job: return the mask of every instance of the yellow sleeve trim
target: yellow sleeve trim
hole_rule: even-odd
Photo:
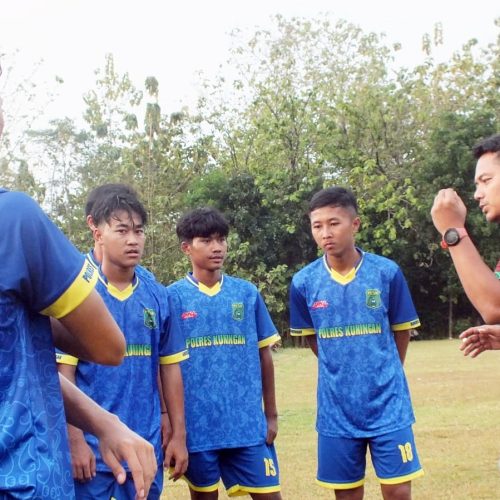
[[[290,331],[291,336],[306,336],[315,335],[315,330],[311,328],[312,329],[295,329],[291,328]]]
[[[265,347],[272,345],[280,341],[281,337],[277,332],[269,337],[266,338],[258,342],[258,345],[259,349]]]
[[[58,319],[67,315],[79,306],[89,295],[97,282],[97,272],[93,265],[86,258],[79,274],[73,282],[53,304],[41,311],[41,314],[53,317]]]
[[[74,366],[77,366],[79,359],[73,356],[67,354],[61,353],[56,353],[56,361],[58,364],[62,364]]]
[[[419,327],[421,324],[418,318],[409,322],[393,325],[391,325],[391,327],[392,331],[398,331],[411,330],[411,329]]]
[[[164,356],[160,357],[160,365],[165,365],[177,363],[187,360],[189,357],[188,351],[186,350],[185,350],[178,353],[172,355]]]

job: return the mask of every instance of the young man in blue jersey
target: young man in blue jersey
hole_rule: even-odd
[[[107,183],[94,188],[89,194],[85,206],[85,215],[87,224],[93,235],[93,237],[95,236],[97,228],[92,216],[92,209],[96,201],[103,197],[110,196],[114,194],[119,195],[125,193],[127,193],[132,196],[137,196],[137,194],[133,188],[125,184],[119,183]],[[102,250],[98,243],[94,238],[94,247],[87,253],[87,259],[98,268],[102,261]],[[135,272],[139,278],[146,279],[156,280],[155,275],[141,265],[136,265]]]
[[[54,362],[54,345],[99,363],[118,364],[122,360],[125,347],[124,337],[94,289],[97,274],[31,198],[21,193],[11,192],[0,188],[0,220],[3,236],[0,240],[0,386],[0,498],[48,498],[66,500],[75,498],[71,478],[62,395],[68,420],[99,437],[102,453],[118,481],[126,479],[120,462],[127,461],[134,478],[138,498],[145,498],[156,470],[152,446],[127,428],[115,417],[99,407],[62,377],[58,377]],[[48,316],[59,318],[66,328],[64,333],[53,338]],[[0,138],[3,131],[4,121],[0,98]]]
[[[95,225],[95,238],[102,251],[102,261],[97,289],[124,333],[127,341],[127,352],[123,364],[116,368],[106,368],[61,354],[58,358],[60,371],[103,407],[116,414],[132,429],[154,445],[158,464],[162,464],[162,455],[160,433],[160,401],[158,392],[157,375],[160,366],[162,386],[172,425],[172,435],[165,453],[165,463],[173,467],[173,478],[178,478],[184,473],[187,463],[187,451],[185,445],[185,436],[182,380],[179,362],[187,358],[185,343],[169,333],[170,316],[166,288],[151,279],[143,280],[134,272],[144,250],[144,228],[148,215],[132,190],[124,188],[119,192],[110,192],[96,200],[92,208],[91,215]],[[71,447],[90,447],[89,457],[96,456],[95,475],[89,480],[75,483],[77,498],[128,499],[135,497],[129,481],[122,485],[114,483],[108,469],[102,460],[92,436],[84,435],[77,429],[69,427]],[[163,471],[161,466],[149,493],[149,499],[159,499],[163,483]]]
[[[218,498],[218,488],[221,477],[229,496],[250,494],[252,498],[263,500],[280,500],[280,492],[278,463],[273,442],[277,433],[277,412],[275,400],[273,361],[270,346],[279,341],[279,336],[257,287],[247,281],[223,274],[221,270],[227,253],[228,224],[223,215],[213,208],[200,208],[185,214],[177,223],[177,232],[183,253],[191,260],[192,272],[168,288],[172,307],[173,331],[183,339],[191,357],[181,366],[184,380],[187,440],[189,463],[185,476],[192,500],[212,500]]]
[[[294,275],[290,291],[290,323],[292,335],[304,335],[319,360],[317,399],[318,463],[317,483],[334,490],[337,499],[359,500],[363,498],[367,446],[369,449],[379,482],[385,500],[407,500],[411,498],[411,480],[423,474],[417,454],[412,429],[414,417],[403,366],[411,330],[420,324],[404,277],[396,263],[383,257],[365,252],[355,246],[355,236],[360,226],[356,199],[350,191],[337,186],[319,191],[313,196],[309,208],[312,236],[324,255]]]
[[[496,324],[500,322],[500,261],[495,274],[484,262],[474,244],[468,236],[465,227],[467,208],[455,190],[449,188],[440,190],[435,198],[431,212],[434,225],[442,236],[442,246],[449,252],[465,292],[469,299],[488,325],[470,328],[460,335],[464,342],[461,347],[465,354],[470,354],[474,357],[487,349],[500,349],[500,326]],[[475,189],[474,197],[488,222],[500,223],[500,133],[478,142],[473,149],[473,154],[477,162],[475,172]]]

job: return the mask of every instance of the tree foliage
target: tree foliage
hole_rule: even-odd
[[[338,184],[350,187],[358,197],[363,222],[357,243],[366,250],[383,254],[399,262],[408,280],[427,336],[447,335],[448,325],[461,325],[478,320],[464,295],[448,255],[441,250],[428,212],[438,189],[452,185],[461,195],[469,208],[468,229],[490,265],[496,260],[495,229],[485,223],[472,198],[474,162],[469,151],[477,140],[500,131],[500,40],[484,49],[471,39],[444,64],[433,60],[433,49],[443,38],[440,26],[423,38],[425,61],[412,69],[395,65],[399,45],[388,46],[381,34],[367,33],[347,22],[330,19],[286,19],[277,15],[273,28],[249,34],[235,31],[231,54],[216,79],[206,81],[196,111],[178,110],[167,115],[160,105],[160,82],[150,76],[139,89],[126,73],[120,75],[110,54],[96,74],[96,86],[85,95],[85,124],[81,130],[66,118],[52,122],[49,127],[30,136],[40,149],[39,159],[52,174],[47,193],[38,189],[33,163],[4,154],[1,160],[3,181],[43,197],[63,229],[83,249],[91,243],[81,212],[87,191],[104,182],[126,182],[138,189],[150,215],[145,262],[165,284],[181,276],[188,268],[179,251],[174,229],[180,213],[195,206],[212,205],[223,211],[231,223],[230,253],[225,270],[257,283],[282,334],[287,337],[287,288],[293,273],[318,255],[310,235],[307,213],[308,200],[320,187]]]

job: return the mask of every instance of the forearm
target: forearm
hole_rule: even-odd
[[[264,410],[266,417],[277,417],[277,411],[275,391],[275,386],[274,367],[271,350],[269,346],[259,349],[261,368],[263,398]]]
[[[72,383],[61,374],[59,374],[67,422],[82,430],[90,433],[98,437],[102,436],[105,432],[106,427],[112,423],[116,423],[119,418],[103,409],[81,391]]]
[[[318,352],[317,339],[316,335],[308,335],[307,337],[306,335],[306,340],[310,348],[316,356],[317,358],[318,356]]]
[[[467,296],[473,305],[481,315],[487,324],[500,323],[500,282],[490,268],[485,264],[470,238],[464,238],[454,247],[450,247],[449,250],[456,270],[465,292]]]
[[[394,332],[394,337],[401,364],[404,364],[405,359],[408,347],[410,340],[410,330],[406,330],[404,331],[400,331]]]
[[[161,382],[163,397],[168,413],[169,418],[172,431],[172,437],[178,437],[185,438],[185,421],[184,408],[183,385],[181,371],[179,364],[175,363],[176,364],[160,365]]]

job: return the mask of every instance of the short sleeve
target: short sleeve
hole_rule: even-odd
[[[4,237],[0,243],[0,259],[3,265],[0,273],[2,286],[9,292],[18,296],[31,310],[55,317],[63,317],[83,302],[95,285],[97,277],[94,269],[30,197],[21,193],[3,192],[0,196],[0,211],[7,216],[2,217]]]
[[[389,310],[388,315],[392,331],[402,331],[411,329],[420,326],[420,322],[412,300],[408,285],[400,268],[398,267],[396,272],[393,277],[390,284]]]
[[[173,309],[171,295],[163,285],[158,286],[161,299],[163,317],[162,320],[162,326],[160,334],[160,343],[159,347],[160,361],[161,365],[177,363],[188,359],[189,355],[186,346],[185,340],[176,322],[177,320],[176,315],[172,315],[171,312]]]
[[[280,337],[270,315],[266,305],[260,293],[256,291],[255,311],[257,330],[258,346],[261,348],[274,344],[280,340]]]
[[[307,306],[307,302],[306,298],[294,280],[292,280],[290,291],[290,332],[292,336],[303,336],[314,335],[315,333],[313,322]]]

